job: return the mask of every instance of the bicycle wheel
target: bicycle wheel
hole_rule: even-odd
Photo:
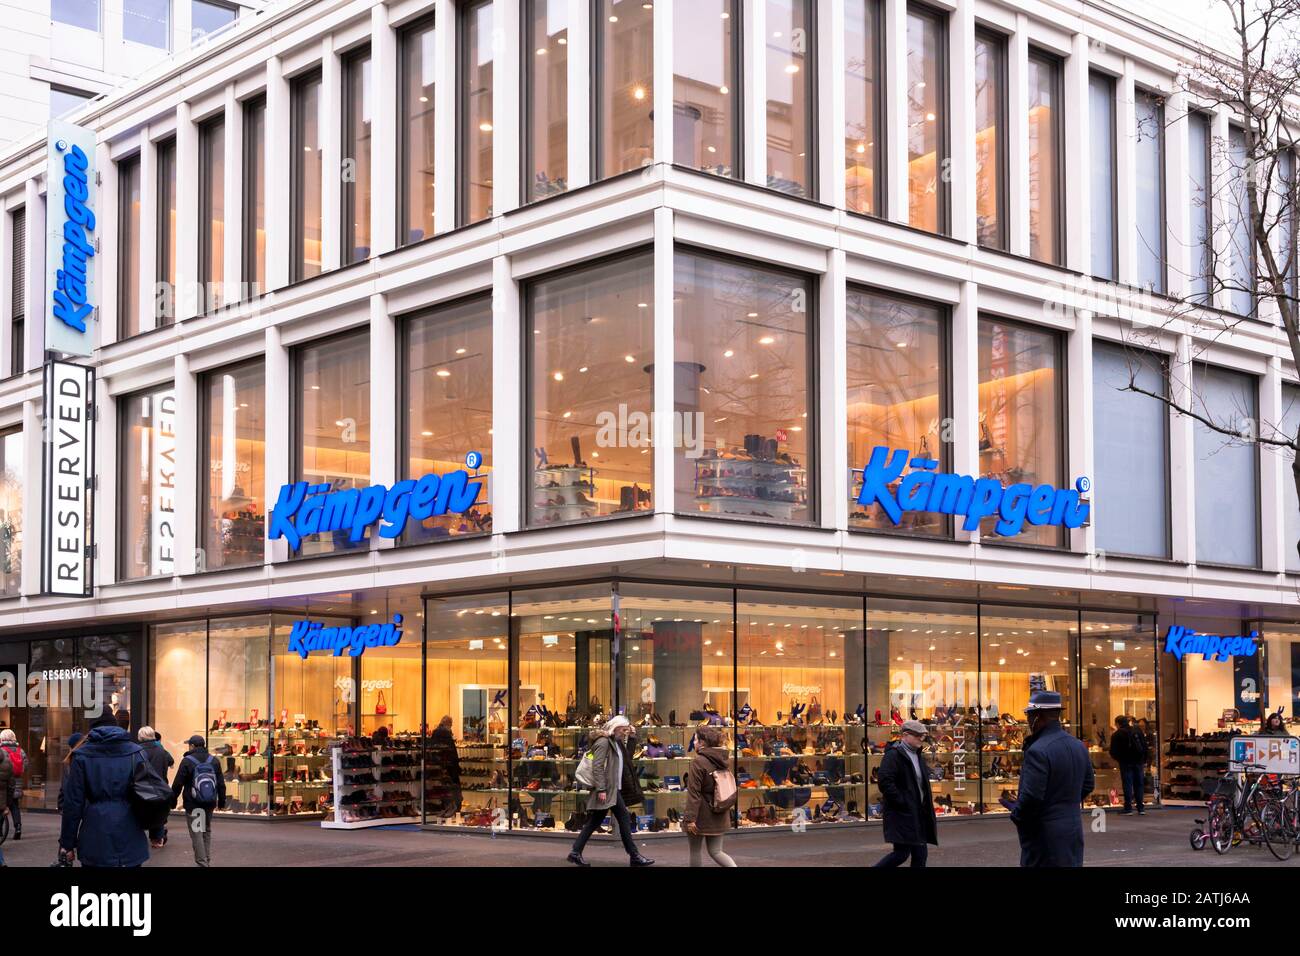
[[[1294,815],[1285,802],[1280,800],[1270,800],[1259,811],[1260,824],[1266,845],[1271,853],[1280,861],[1288,860],[1296,851],[1296,829]]]
[[[1211,844],[1217,853],[1224,854],[1234,845],[1235,828],[1233,815],[1231,807],[1226,799],[1216,798],[1211,805],[1207,819],[1206,830]]]

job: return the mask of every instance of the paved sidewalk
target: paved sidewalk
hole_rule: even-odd
[[[309,821],[274,823],[218,819],[213,836],[213,865],[269,867],[454,866],[563,866],[568,844],[564,839],[425,832],[414,828],[385,828],[355,831],[331,831]],[[1300,866],[1300,862],[1277,863],[1264,847],[1241,846],[1221,857],[1209,849],[1194,853],[1186,838],[1200,809],[1166,809],[1149,812],[1145,817],[1108,815],[1105,833],[1087,833],[1086,862],[1088,866]],[[873,864],[885,851],[879,825],[863,828],[826,830],[741,832],[727,840],[727,850],[741,866],[814,866],[849,867]],[[930,849],[932,866],[1015,866],[1019,859],[1013,826],[1005,818],[944,821],[939,826],[940,847]],[[55,815],[30,812],[24,815],[24,838],[17,843],[11,837],[2,847],[9,866],[48,866],[55,858],[59,818]],[[193,854],[177,815],[168,847],[153,854],[148,866],[193,866]],[[684,866],[688,860],[684,838],[645,839],[643,851],[663,865]],[[626,858],[617,843],[591,844],[585,856],[595,865],[625,865]]]

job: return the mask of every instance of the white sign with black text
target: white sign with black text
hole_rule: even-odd
[[[94,413],[94,369],[53,359],[45,366],[42,513],[42,594],[71,596],[91,596],[92,588]]]

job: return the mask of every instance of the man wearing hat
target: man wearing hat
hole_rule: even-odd
[[[1018,797],[1013,801],[1004,795],[1000,800],[1011,812],[1011,818],[1018,830],[1022,867],[1078,867],[1083,865],[1084,843],[1081,803],[1095,787],[1094,774],[1087,747],[1061,725],[1062,700],[1059,693],[1043,690],[1032,693],[1026,711],[1030,732],[1024,743],[1023,763],[1020,772]]]
[[[226,799],[225,784],[219,763],[207,750],[205,738],[197,733],[187,740],[189,749],[181,761],[172,785],[172,807],[178,799],[182,800],[193,847],[196,864],[201,867],[210,867],[213,810],[225,808]]]
[[[906,720],[901,727],[901,739],[888,745],[878,770],[878,783],[882,796],[883,831],[885,840],[893,845],[893,850],[877,863],[876,867],[897,867],[910,858],[912,867],[925,867],[929,844],[937,845],[936,819],[929,779],[929,771],[921,751],[927,732],[925,725],[916,720]]]

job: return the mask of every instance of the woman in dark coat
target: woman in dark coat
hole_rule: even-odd
[[[136,763],[146,759],[140,746],[132,741],[128,730],[118,726],[114,718],[107,716],[99,719],[73,754],[63,789],[62,829],[59,846],[68,861],[80,856],[84,867],[138,867],[149,859],[149,840],[134,817],[129,796]]]
[[[730,753],[723,745],[723,731],[716,726],[703,726],[696,731],[696,750],[686,775],[686,801],[682,816],[682,825],[687,833],[690,867],[702,866],[702,850],[706,848],[710,857],[721,867],[735,867],[736,863],[723,849],[724,836],[732,827],[732,811],[716,812],[713,807],[716,771],[730,771]]]
[[[920,749],[925,739],[926,729],[919,721],[909,720],[902,725],[902,739],[889,745],[878,769],[878,784],[881,790],[884,839],[893,845],[893,850],[877,863],[877,867],[897,867],[910,857],[912,867],[925,867],[928,854],[928,845],[937,845],[937,825],[927,766]]]

